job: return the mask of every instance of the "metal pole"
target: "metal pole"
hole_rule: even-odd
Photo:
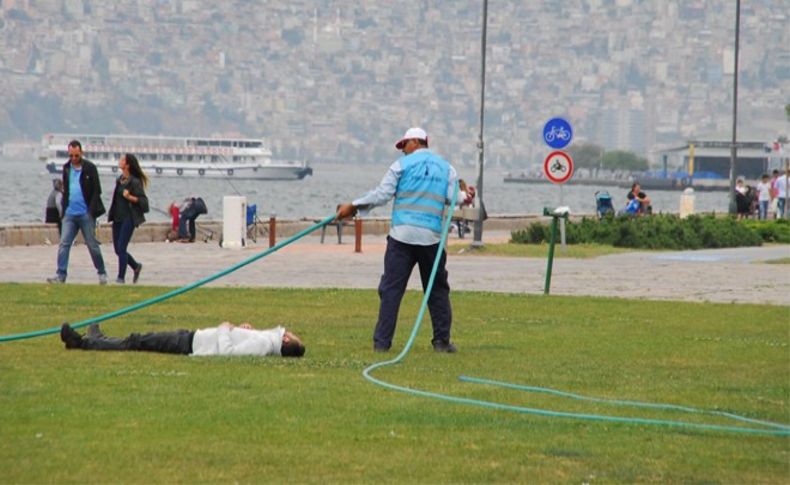
[[[730,195],[729,208],[730,213],[736,212],[735,183],[735,166],[737,158],[737,149],[736,145],[737,137],[737,116],[738,94],[739,50],[740,0],[736,0],[735,38],[734,66],[733,81],[733,113],[732,136],[730,168],[730,184],[729,191]]]
[[[474,238],[471,247],[482,247],[483,219],[484,212],[483,193],[484,148],[483,134],[484,132],[484,111],[485,89],[486,40],[487,32],[487,12],[488,0],[483,0],[483,16],[481,42],[481,84],[479,134],[477,146],[479,151],[477,184],[476,188],[479,208],[476,221],[474,223]]]
[[[555,246],[557,230],[558,217],[557,215],[553,215],[549,245],[549,251],[547,261],[547,266],[544,290],[544,295],[548,295],[550,291],[551,276],[553,264]],[[544,214],[548,214],[548,211],[544,209]]]

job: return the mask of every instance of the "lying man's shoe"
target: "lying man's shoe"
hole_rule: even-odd
[[[61,340],[64,342],[67,349],[77,349],[81,348],[82,344],[82,338],[80,334],[70,327],[70,326],[67,322],[63,322],[60,333]]]
[[[437,352],[448,353],[456,353],[457,349],[454,344],[446,340],[437,340],[432,342],[434,350]]]

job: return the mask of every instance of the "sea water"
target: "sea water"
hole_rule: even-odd
[[[272,214],[281,219],[323,218],[335,212],[337,204],[350,201],[375,188],[386,172],[391,160],[377,164],[342,164],[312,163],[313,175],[297,181],[279,181],[201,178],[152,177],[147,190],[152,210],[145,217],[150,221],[168,221],[167,209],[172,201],[180,201],[189,196],[200,196],[206,201],[209,212],[207,218],[222,219],[222,197],[228,195],[241,195],[246,197],[249,204],[257,204],[259,218],[267,218]],[[569,206],[573,214],[595,214],[595,191],[606,190],[611,194],[615,208],[619,210],[625,206],[628,188],[570,185],[562,187],[549,184],[504,183],[506,169],[487,166],[484,172],[483,198],[488,215],[510,215],[541,214],[544,207]],[[52,188],[52,179],[61,176],[48,173],[40,161],[0,161],[0,223],[31,223],[44,221],[46,200]],[[695,212],[726,212],[728,205],[728,192],[697,192],[695,196]],[[681,191],[647,191],[655,212],[679,212]],[[108,175],[101,178],[103,203],[109,209],[115,176]],[[477,168],[473,166],[457,166],[458,174],[471,185],[477,185]],[[389,207],[375,209],[371,215],[385,217],[389,215]]]

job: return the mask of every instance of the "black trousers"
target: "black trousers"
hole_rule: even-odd
[[[380,298],[380,306],[378,319],[374,335],[374,346],[381,348],[390,348],[395,331],[400,304],[413,268],[416,263],[419,267],[423,291],[427,286],[434,260],[440,245],[423,246],[407,244],[388,237],[384,263],[384,270],[378,290]],[[433,341],[449,341],[452,322],[452,312],[449,297],[450,288],[446,268],[446,253],[443,248],[431,293],[428,299],[428,305],[433,327]]]
[[[178,330],[169,332],[158,332],[142,334],[134,333],[125,338],[116,338],[103,336],[99,337],[83,337],[81,349],[86,350],[129,351],[145,351],[178,354],[192,354],[192,344],[195,332],[187,330]]]

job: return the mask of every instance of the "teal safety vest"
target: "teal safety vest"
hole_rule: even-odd
[[[429,229],[440,234],[442,216],[446,201],[446,197],[450,171],[449,163],[440,157],[427,150],[419,150],[401,158],[400,163],[403,171],[398,183],[393,208],[392,225],[411,225]]]

